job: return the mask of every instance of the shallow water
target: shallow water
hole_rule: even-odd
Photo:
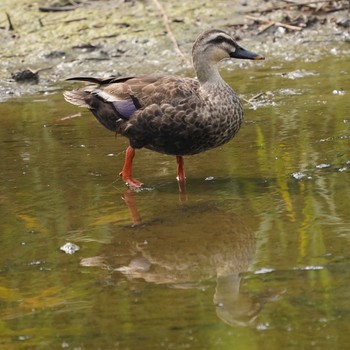
[[[348,326],[350,320],[349,257],[350,214],[349,89],[350,61],[340,54],[317,62],[265,62],[247,66],[243,71],[231,70],[229,65],[223,72],[226,80],[246,99],[265,93],[245,106],[246,122],[236,139],[221,148],[186,159],[188,200],[179,197],[175,175],[175,159],[142,149],[136,154],[134,174],[147,185],[143,192],[128,192],[117,175],[122,165],[126,140],[107,131],[86,112],[64,102],[60,92],[10,100],[0,105],[2,124],[0,131],[2,170],[0,185],[1,220],[0,293],[1,302],[0,345],[1,349],[267,349],[347,349],[350,341]],[[67,254],[59,249],[68,241],[80,247],[76,254]],[[134,227],[131,212],[143,224]]]

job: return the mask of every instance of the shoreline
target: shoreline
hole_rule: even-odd
[[[192,44],[199,33],[208,28],[221,28],[235,37],[240,44],[271,59],[284,59],[288,60],[321,58],[328,54],[332,46],[350,41],[349,1],[334,2],[338,8],[331,8],[331,2],[322,2],[322,8],[311,8],[312,3],[303,6],[294,4],[289,1],[274,1],[267,3],[255,0],[250,2],[241,1],[232,5],[231,1],[221,1],[207,4],[203,1],[193,0],[190,5],[172,1],[114,1],[108,0],[101,2],[90,0],[71,3],[67,1],[51,2],[24,0],[17,1],[3,0],[0,9],[2,14],[0,48],[1,55],[0,66],[0,102],[12,98],[44,91],[57,90],[66,78],[76,75],[97,75],[95,76],[146,74],[154,72],[166,72],[172,74],[182,72],[187,74],[192,71],[190,55]],[[178,47],[188,60],[181,57],[168,33],[166,23]],[[155,3],[159,3],[163,6],[161,12]]]

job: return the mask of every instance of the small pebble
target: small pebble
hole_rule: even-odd
[[[214,180],[214,177],[213,176],[209,176],[205,178],[205,181],[210,181]]]
[[[60,247],[60,250],[64,251],[67,254],[73,254],[80,249],[80,247],[73,243],[69,242]]]
[[[345,95],[345,91],[343,89],[337,90],[336,89],[331,92],[335,95]]]
[[[323,168],[328,168],[332,165],[328,164],[321,163],[321,164],[316,165],[316,168],[322,169]]]
[[[340,20],[337,23],[337,25],[342,27],[345,28],[349,28],[350,26],[350,19],[348,18],[344,18]]]
[[[312,177],[308,177],[305,173],[299,172],[295,172],[297,173],[293,173],[291,176],[296,179],[299,180],[306,178],[310,179]]]

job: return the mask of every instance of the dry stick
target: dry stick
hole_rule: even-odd
[[[254,103],[252,101],[245,99],[247,98],[240,97],[241,99],[242,100],[247,103],[253,107],[255,107]]]
[[[300,31],[304,28],[300,27],[291,25],[282,23],[280,22],[275,22],[273,23],[277,26],[284,27],[288,29],[299,31]]]
[[[285,2],[291,5],[292,6],[307,6],[313,4],[328,3],[334,1],[332,0],[323,0],[311,1],[307,1],[303,3],[301,3],[291,0],[282,0]]]
[[[163,18],[164,25],[168,35],[173,43],[175,50],[181,57],[186,63],[190,65],[191,63],[188,59],[180,49],[177,43],[176,39],[173,34],[170,28],[168,16],[166,14],[163,7],[159,1],[157,0],[153,0],[154,3],[157,7],[159,11],[160,11]]]
[[[45,67],[39,68],[35,70],[29,69],[33,74],[36,74],[42,71],[49,70],[53,68],[53,66],[49,66]]]
[[[259,32],[256,34],[259,35],[263,33],[271,27],[275,25],[275,24],[274,22],[270,22],[261,29],[260,28]]]
[[[248,20],[249,19],[267,24],[272,24],[276,26],[284,27],[288,29],[294,30],[301,31],[303,28],[296,26],[291,25],[279,22],[270,21],[266,19],[259,18],[254,16],[247,15],[245,16]]]
[[[241,97],[242,100],[254,107],[255,107],[255,104],[252,102],[261,96],[265,94],[264,92],[261,92],[257,94],[250,98],[249,100],[243,97]]]
[[[75,5],[77,6],[60,6],[62,7],[54,6],[41,6],[39,7],[39,11],[44,12],[59,12],[72,11],[78,8],[79,6]]]
[[[9,31],[13,31],[14,29],[13,25],[11,21],[11,19],[8,13],[6,11],[6,15],[8,22],[9,26],[8,29]]]
[[[62,23],[68,23],[66,24],[70,23],[75,22],[86,20],[87,20],[87,17],[80,17],[82,18],[78,18],[67,20],[66,20]]]
[[[264,92],[261,92],[257,94],[252,97],[247,101],[250,102],[251,102],[261,96],[265,94]]]
[[[75,118],[80,117],[81,117],[82,114],[79,112],[79,113],[71,115],[66,116],[59,119],[61,121],[62,121]]]

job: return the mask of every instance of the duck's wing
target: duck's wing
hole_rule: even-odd
[[[107,102],[125,100],[130,100],[134,101],[135,105],[138,109],[142,109],[154,104],[158,105],[169,104],[176,106],[181,101],[193,96],[197,93],[199,86],[199,82],[194,79],[175,76],[153,75],[128,78],[118,78],[118,80],[105,84],[101,84],[95,92]]]
[[[193,79],[174,76],[154,75],[137,77],[109,77],[105,78],[85,77],[79,77],[69,78],[69,80],[74,80],[85,81],[97,84],[99,86],[88,86],[80,90],[68,91],[64,92],[64,96],[67,101],[73,104],[90,109],[99,121],[110,130],[117,131],[117,124],[127,121],[139,111],[150,109],[155,112],[161,109],[161,106],[166,105],[176,106],[189,98],[194,98],[199,89],[199,85],[198,81]],[[145,113],[145,116],[153,114],[151,113]]]

